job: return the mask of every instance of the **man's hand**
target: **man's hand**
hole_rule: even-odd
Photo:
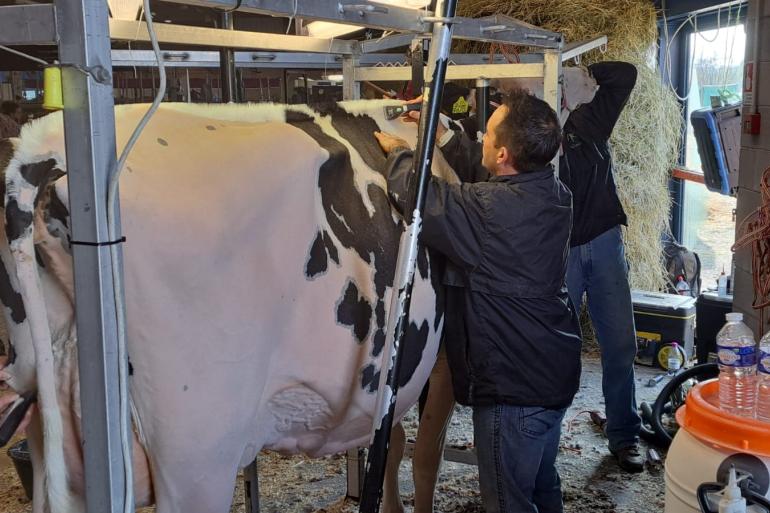
[[[387,154],[397,148],[410,148],[409,144],[404,140],[396,136],[382,132],[377,132],[377,130],[374,134],[384,152]]]
[[[7,413],[7,409],[20,397],[14,393],[0,393],[0,417]],[[0,357],[0,390],[5,390],[8,388],[6,382],[10,377],[4,370],[7,365],[7,357]],[[27,410],[24,418],[20,424],[16,432],[16,435],[21,435],[28,425],[29,425],[34,407],[34,405]]]
[[[402,117],[403,121],[418,123],[420,119],[421,111],[407,111]],[[444,135],[448,130],[440,119],[437,124],[436,137],[437,144]]]

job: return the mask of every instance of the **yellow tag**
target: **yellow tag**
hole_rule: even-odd
[[[468,103],[462,95],[457,100],[452,107],[452,114],[463,114],[468,112],[469,107]]]

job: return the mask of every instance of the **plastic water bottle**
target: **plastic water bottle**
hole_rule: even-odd
[[[679,346],[677,342],[672,342],[671,346],[668,353],[667,364],[667,369],[668,373],[673,374],[677,373],[681,369],[680,351]]]
[[[756,397],[756,346],[752,331],[743,322],[743,314],[733,312],[726,315],[727,322],[717,335],[717,341],[718,365],[720,370],[719,379],[719,392],[720,408],[732,414],[744,417],[753,417]]]
[[[688,283],[684,280],[684,276],[678,276],[678,281],[676,285],[676,290],[679,295],[690,295],[690,287]]]
[[[757,374],[758,388],[756,407],[756,416],[759,420],[770,423],[770,331],[761,338],[760,343]]]

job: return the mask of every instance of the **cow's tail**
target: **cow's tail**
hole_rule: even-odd
[[[47,183],[36,185],[29,183],[22,175],[18,166],[11,166],[6,175],[6,232],[14,261],[21,295],[23,299],[35,354],[38,407],[42,421],[43,445],[47,497],[50,513],[68,513],[76,511],[77,504],[68,486],[64,450],[62,417],[58,402],[52,339],[48,323],[47,311],[38,273],[34,244],[33,221],[35,213],[35,201],[39,187],[46,187]]]

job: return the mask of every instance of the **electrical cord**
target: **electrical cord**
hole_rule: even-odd
[[[128,386],[128,362],[126,336],[126,326],[123,278],[120,267],[119,245],[111,245],[110,250],[114,297],[118,338],[118,352],[119,368],[118,372],[121,431],[121,444],[125,476],[124,513],[134,513],[133,483],[133,462],[131,457],[132,435],[132,424],[130,416],[131,407]],[[119,179],[129,154],[165,96],[166,86],[166,72],[153,23],[149,0],[143,0],[143,11],[152,47],[158,64],[160,83],[155,99],[132,133],[114,167],[110,174],[107,201],[107,218],[109,240],[119,240],[117,221],[118,217],[117,204]]]

